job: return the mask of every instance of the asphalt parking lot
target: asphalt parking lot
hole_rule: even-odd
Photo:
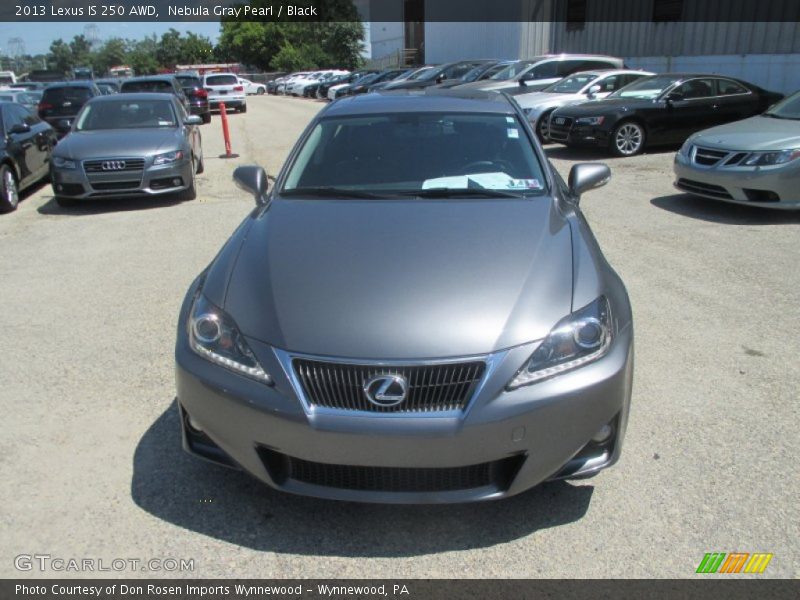
[[[800,576],[798,441],[800,437],[800,271],[799,266],[800,214],[764,211],[691,198],[672,189],[672,149],[623,160],[552,146],[546,150],[565,178],[572,162],[603,160],[612,167],[612,182],[583,198],[583,209],[605,253],[627,284],[636,317],[636,365],[632,411],[621,463],[591,480],[548,484],[502,502],[454,506],[379,506],[321,501],[276,493],[244,475],[188,457],[180,448],[172,356],[178,310],[186,288],[253,206],[253,199],[233,186],[230,175],[237,164],[260,163],[274,175],[299,134],[323,102],[262,95],[248,98],[248,112],[229,117],[235,159],[216,158],[224,151],[219,117],[202,128],[206,170],[198,179],[198,199],[190,202],[148,201],[95,202],[75,209],[58,208],[47,184],[26,195],[15,213],[1,215],[0,330],[5,334],[0,373],[0,407],[5,420],[0,442],[1,513],[0,576],[61,576],[62,572],[17,571],[13,558],[21,554],[45,554],[66,559],[163,558],[194,559],[194,572],[154,574],[205,577],[692,577],[705,552],[769,552],[775,555],[762,577]],[[155,575],[145,570],[68,575]]]

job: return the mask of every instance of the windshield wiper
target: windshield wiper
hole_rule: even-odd
[[[503,190],[487,188],[427,188],[429,189],[412,190],[397,192],[405,195],[413,195],[422,198],[454,198],[470,196],[475,197],[514,198],[520,198],[521,194]],[[530,190],[520,190],[524,192]]]
[[[386,198],[387,196],[364,191],[327,186],[321,187],[303,187],[280,191],[280,196],[289,197],[303,196],[326,197],[332,197],[346,199],[350,198],[367,199],[377,199]]]
[[[791,117],[779,115],[778,114],[769,112],[761,113],[763,117],[764,116],[777,119],[790,120],[797,120],[797,117]]]

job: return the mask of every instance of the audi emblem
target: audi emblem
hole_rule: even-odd
[[[104,171],[114,171],[123,170],[126,165],[125,161],[117,160],[110,161],[103,161],[101,164],[101,169]]]

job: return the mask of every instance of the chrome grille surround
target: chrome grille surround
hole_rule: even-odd
[[[453,359],[371,361],[299,354],[272,348],[307,414],[365,415],[387,417],[462,417],[508,352],[502,351],[487,355],[451,358]],[[398,406],[380,407],[368,401],[363,391],[364,380],[375,374],[399,374],[409,377],[409,397]],[[312,367],[325,370],[326,379],[313,381],[308,378],[314,373],[301,372],[301,368]],[[444,382],[448,373],[451,377],[450,387]],[[440,378],[438,383],[434,378],[438,372]],[[349,380],[344,379],[344,373],[349,373]],[[467,368],[477,369],[468,374]],[[328,387],[320,388],[326,381]],[[332,385],[338,381],[338,389]]]

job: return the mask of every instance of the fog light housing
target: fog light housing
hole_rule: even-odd
[[[609,440],[613,434],[613,428],[611,424],[605,424],[593,435],[591,439],[593,443],[601,444]]]

